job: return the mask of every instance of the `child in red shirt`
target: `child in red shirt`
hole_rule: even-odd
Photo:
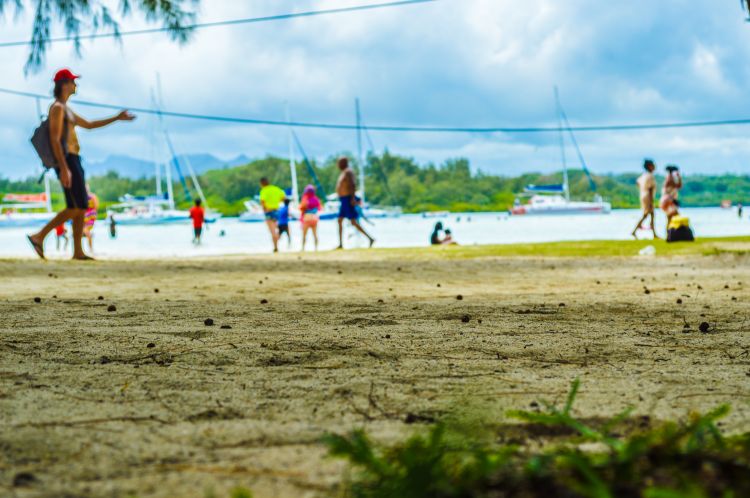
[[[201,243],[202,228],[204,223],[205,216],[205,212],[201,205],[201,200],[196,198],[195,202],[195,206],[190,209],[189,214],[193,221],[194,235],[193,243],[197,245]]]

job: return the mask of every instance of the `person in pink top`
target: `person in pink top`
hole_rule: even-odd
[[[312,230],[315,246],[316,252],[318,248],[318,242],[317,227],[319,219],[319,213],[322,208],[322,204],[316,194],[315,188],[311,185],[307,185],[304,190],[300,205],[302,229],[303,229],[302,248],[302,252],[305,249],[306,239],[308,231]]]

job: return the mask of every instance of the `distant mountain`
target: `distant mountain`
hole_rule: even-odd
[[[151,177],[155,175],[155,164],[151,161],[147,161],[123,155],[113,155],[100,162],[87,161],[84,165],[87,176],[96,176],[103,175],[110,171],[116,171],[120,177],[132,178]],[[197,174],[201,174],[208,170],[228,168],[248,164],[251,160],[243,154],[229,160],[223,160],[210,154],[190,154],[178,156],[183,175],[188,175],[187,165],[188,161]],[[176,170],[171,173],[176,177]]]

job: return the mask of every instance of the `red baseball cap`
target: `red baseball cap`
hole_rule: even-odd
[[[55,75],[53,80],[55,83],[59,81],[65,80],[74,81],[80,77],[80,75],[76,75],[68,69],[66,68],[58,71]]]

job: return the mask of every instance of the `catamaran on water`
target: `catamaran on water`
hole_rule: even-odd
[[[517,197],[510,211],[511,215],[569,215],[592,214],[609,214],[611,210],[611,204],[603,200],[596,192],[596,185],[590,173],[569,122],[560,102],[558,91],[555,87],[555,94],[559,123],[560,145],[563,169],[563,183],[559,184],[542,186],[532,185],[527,186],[524,192]],[[587,177],[591,189],[594,193],[594,201],[571,201],[570,196],[569,180],[565,148],[565,131],[567,131],[575,148],[583,170]],[[526,204],[520,200],[525,197],[530,198]]]

